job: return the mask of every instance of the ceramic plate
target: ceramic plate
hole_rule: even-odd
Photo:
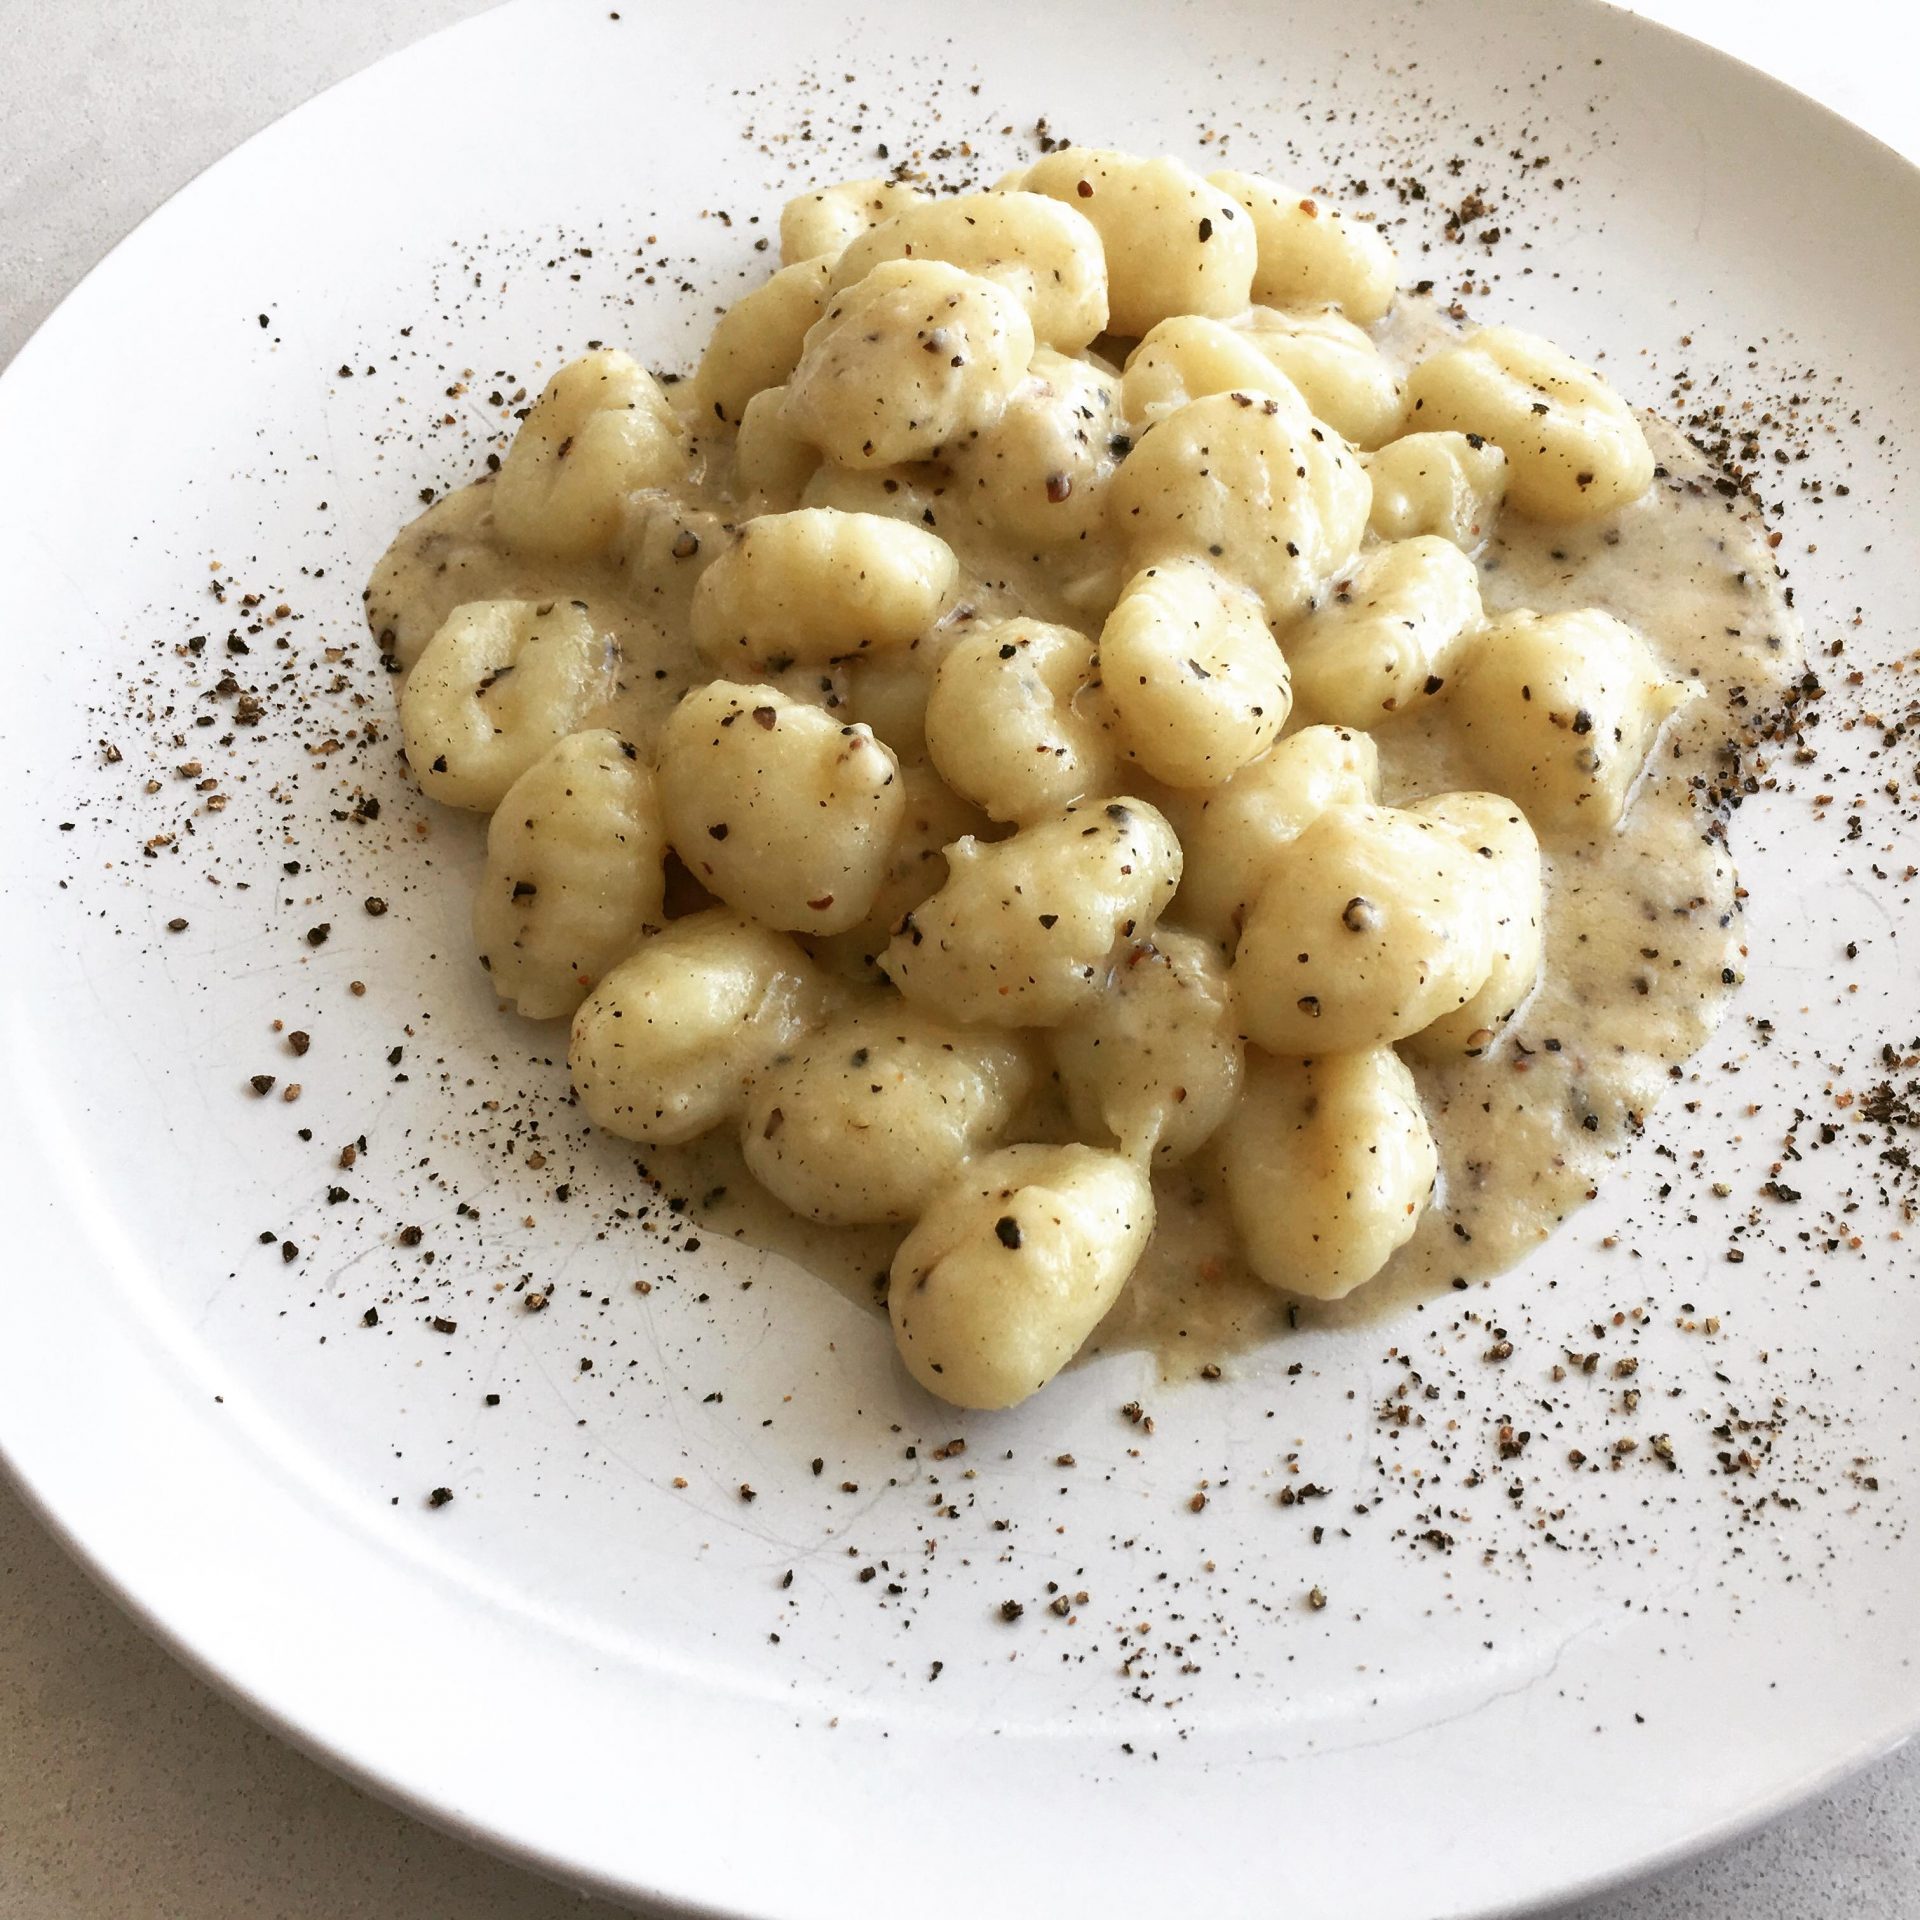
[[[587,1886],[729,1916],[1125,1912],[1489,1914],[1610,1882],[1747,1827],[1902,1739],[1920,1716],[1912,1210],[1915,1047],[1911,558],[1920,548],[1911,316],[1920,306],[1920,179],[1860,132],[1700,46],[1590,5],[1138,5],[954,9],[904,0],[822,14],[739,0],[691,14],[628,4],[507,7],[396,57],[273,126],[160,211],[92,275],[0,381],[0,577],[6,585],[0,1148],[8,1205],[0,1442],[38,1510],[157,1634],[294,1740],[429,1819]],[[1587,1209],[1523,1271],[1414,1311],[1299,1331],[1207,1384],[1123,1355],[1080,1368],[1015,1415],[959,1417],[906,1383],[881,1325],[799,1271],[714,1242],[566,1107],[562,1034],[496,1017],[462,924],[476,838],[410,797],[359,587],[398,521],[477,469],[521,386],[603,337],[671,368],[747,275],[788,192],[905,160],[947,182],[995,176],[1046,136],[1222,158],[1352,197],[1390,221],[1405,269],[1474,312],[1536,324],[1732,451],[1777,532],[1823,686],[1788,737],[1729,766],[1752,931],[1748,978],[1727,1024]]]

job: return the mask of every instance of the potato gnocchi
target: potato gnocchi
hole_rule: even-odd
[[[1456,331],[1400,275],[1383,223],[1272,177],[1063,146],[979,190],[936,197],[902,172],[808,190],[779,215],[779,262],[726,310],[684,381],[600,345],[553,372],[486,477],[432,505],[382,559],[366,591],[414,777],[433,800],[489,817],[473,936],[495,996],[530,1020],[571,1020],[566,1059],[586,1119],[651,1154],[705,1154],[711,1191],[758,1186],[800,1223],[803,1260],[888,1237],[884,1303],[907,1374],[946,1402],[1003,1409],[1040,1390],[1146,1287],[1180,1318],[1162,1344],[1195,1355],[1264,1328],[1257,1302],[1337,1302],[1389,1270],[1422,1285],[1490,1270],[1549,1231],[1721,1005],[1737,931],[1731,867],[1691,819],[1712,702],[1784,682],[1798,643],[1758,538],[1714,490],[1668,477],[1691,456],[1582,363],[1511,325]]]

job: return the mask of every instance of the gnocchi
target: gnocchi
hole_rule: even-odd
[[[1436,821],[1454,833],[1473,856],[1487,864],[1482,875],[1492,905],[1493,963],[1482,987],[1459,1007],[1433,1021],[1409,1042],[1413,1051],[1437,1057],[1485,1052],[1532,992],[1539,977],[1543,943],[1544,887],[1541,851],[1534,830],[1516,803],[1500,795],[1478,792],[1454,792],[1415,802],[1408,811]]]
[[[1248,916],[1231,972],[1247,1037],[1278,1054],[1306,1054],[1391,1045],[1464,1006],[1485,984],[1493,965],[1494,917],[1486,882],[1457,838],[1431,817],[1379,806],[1336,805],[1323,811],[1273,856]]]
[[[905,918],[882,959],[883,968],[908,1002],[957,1021],[1009,1027],[1055,1027],[1099,997],[1114,959],[1127,942],[1150,931],[1178,887],[1181,862],[1179,844],[1163,815],[1137,799],[1082,802],[989,845],[967,838],[946,849],[949,876],[944,886]]]
[[[496,998],[531,1020],[572,1016],[567,1061],[581,1113],[717,1212],[712,1234],[780,1241],[884,1302],[905,1373],[952,1404],[1011,1408],[1093,1343],[1141,1337],[1185,1353],[1292,1300],[1336,1301],[1390,1268],[1405,1281],[1484,1273],[1540,1239],[1582,1194],[1663,1071],[1705,1036],[1735,969],[1731,868],[1691,809],[1720,785],[1708,715],[1663,731],[1688,699],[1776,695],[1799,669],[1792,619],[1758,530],[1670,429],[1643,423],[1597,373],[1514,327],[1455,328],[1371,220],[1263,175],[1054,143],[984,191],[932,194],[900,176],[816,187],[781,209],[778,267],[746,277],[684,380],[598,343],[558,368],[471,486],[437,499],[393,541],[364,595],[413,776],[431,799],[489,816],[472,931]]]
[[[1268,750],[1285,724],[1293,701],[1288,663],[1275,643],[1258,602],[1196,561],[1176,559],[1144,570],[1127,584],[1100,635],[1099,681],[1123,755],[1177,789],[1219,787]]]
[[[1381,319],[1394,299],[1397,264],[1391,247],[1372,222],[1354,218],[1261,176],[1224,170],[1208,176],[1211,185],[1230,195],[1247,212],[1256,239],[1257,255],[1251,298],[1263,308],[1337,306],[1350,321],[1366,327]]]
[[[1141,158],[1117,152],[1069,147],[1039,159],[1012,188],[1005,182],[1000,190],[1044,194],[1079,211],[1096,230],[1105,253],[1111,330],[1119,335],[1142,336],[1171,315],[1227,317],[1245,309],[1251,297],[1258,250],[1252,224],[1236,200],[1173,157]]]
[[[968,836],[992,839],[995,825],[943,782],[931,765],[921,762],[901,765],[902,811],[874,902],[864,919],[834,935],[809,935],[805,944],[814,957],[833,972],[872,984],[886,984],[878,960],[903,918],[942,887],[948,875],[945,848]]]
[[[754,1079],[830,1013],[832,996],[795,942],[727,909],[717,908],[682,918],[650,937],[600,981],[574,1014],[567,1057],[573,1082],[589,1120],[610,1133],[647,1145],[673,1145],[688,1142],[742,1114]]]
[[[925,745],[935,765],[951,786],[998,821],[1035,820],[1095,791],[1113,790],[1119,766],[1093,704],[1094,648],[1086,636],[1065,627],[1022,618],[981,624],[947,652],[934,676],[925,711]]]
[[[904,804],[896,759],[864,726],[850,724],[768,686],[715,681],[691,693],[671,715],[663,734],[659,787],[668,840],[691,872],[719,899],[770,927],[833,934],[866,917],[883,882]]]
[[[1491,783],[1518,801],[1538,827],[1551,834],[1611,831],[1621,819],[1634,784],[1663,725],[1691,695],[1684,683],[1668,680],[1643,636],[1602,610],[1588,609],[1543,615],[1522,609],[1502,617],[1481,635],[1455,697],[1462,740]]]
[[[619,529],[621,499],[635,489],[671,485],[687,476],[686,433],[656,380],[626,353],[601,348],[562,368],[546,385],[500,466],[492,506],[503,538],[514,545],[562,558],[580,558],[604,549]]]
[[[1467,638],[1482,624],[1478,571],[1458,547],[1436,535],[1375,547],[1287,639],[1288,660],[1302,708],[1318,718],[1355,727],[1376,726],[1441,693]]]
[[[833,261],[823,256],[786,266],[729,308],[718,321],[694,378],[693,395],[699,414],[737,427],[753,397],[781,385],[795,368],[809,330],[823,312],[832,279]]]
[[[706,569],[693,596],[689,619],[695,644],[717,672],[741,666],[756,670],[790,664],[816,665],[868,651],[904,647],[938,618],[958,579],[957,561],[945,542],[924,530],[878,515],[811,506],[747,522],[735,543]]]
[[[400,695],[400,722],[410,765],[425,792],[446,804],[491,811],[511,786],[548,748],[582,725],[617,692],[620,657],[616,643],[597,626],[586,603],[504,601],[479,602],[455,609],[424,650]]]
[[[1079,351],[1105,330],[1108,320],[1107,269],[1100,236],[1088,220],[1070,206],[1040,194],[1010,190],[922,202],[854,238],[833,267],[832,284],[835,293],[857,283],[882,262],[903,259],[937,259],[1004,286],[1028,312],[1035,342],[1068,354]]]
[[[1139,343],[1127,360],[1121,389],[1125,417],[1143,430],[1195,400],[1232,392],[1261,395],[1286,403],[1303,417],[1308,411],[1305,397],[1247,330],[1197,315],[1180,315],[1160,322]]]
[[[1262,598],[1268,618],[1279,624],[1295,617],[1315,602],[1331,577],[1354,561],[1366,526],[1371,490],[1365,471],[1339,436],[1271,394],[1235,390],[1196,399],[1164,418],[1138,445],[1112,483],[1110,512],[1129,560],[1143,566],[1178,557],[1208,560]]]
[[[1514,327],[1480,327],[1461,342],[1421,361],[1409,375],[1407,393],[1415,427],[1477,435],[1498,445],[1508,458],[1508,494],[1517,510],[1550,523],[1579,523],[1607,517],[1640,500],[1652,482],[1654,462],[1646,436],[1631,411],[1599,376],[1547,341]]]
[[[1368,526],[1381,541],[1402,541],[1425,536],[1443,536],[1469,555],[1478,551],[1492,534],[1507,488],[1507,457],[1500,447],[1481,435],[1449,432],[1416,432],[1393,440],[1365,459],[1373,491]]]
[[[1148,1176],[1125,1156],[1083,1145],[1019,1144],[983,1157],[936,1193],[894,1258],[888,1292],[889,1314],[906,1368],[928,1390],[957,1405],[992,1409],[1012,1406],[1041,1389],[1073,1357],[1118,1295],[1152,1233],[1156,1209]]]
[[[806,487],[820,466],[821,454],[792,428],[785,415],[786,390],[783,384],[762,389],[748,400],[741,412],[734,447],[734,482],[737,493],[759,514],[787,512],[800,506]]]
[[[1176,905],[1179,918],[1226,949],[1233,947],[1276,853],[1331,805],[1367,803],[1378,798],[1380,779],[1378,746],[1367,732],[1319,724],[1301,729],[1223,785],[1201,793],[1169,795],[1169,805],[1184,851],[1183,875]]]
[[[855,285],[835,295],[809,332],[787,384],[784,418],[834,464],[856,470],[926,459],[963,435],[992,425],[1027,372],[1034,353],[1033,329],[1025,308],[999,284],[938,261],[901,259],[882,262]]]
[[[1412,1074],[1390,1047],[1375,1046],[1348,1052],[1253,1061],[1245,1092],[1222,1135],[1222,1162],[1227,1194],[1250,1265],[1258,1276],[1276,1289],[1314,1299],[1338,1300],[1373,1277],[1411,1237],[1430,1198],[1438,1167],[1437,1149]]]
[[[1126,951],[1114,967],[1106,991],[1086,1012],[1054,1033],[1054,1058],[1075,1124],[1089,1136],[1109,1135],[1129,1158],[1166,1166],[1187,1159],[1223,1124],[1238,1100],[1245,1059],[1225,966],[1213,946],[1198,937],[1164,926]]]
[[[1034,1068],[1019,1036],[954,1026],[925,1016],[888,995],[817,1030],[760,1075],[749,1096],[742,1124],[742,1156],[758,1181],[800,1215],[835,1224],[906,1222],[915,1218],[928,1195],[960,1174],[968,1161],[998,1143],[1032,1084]]]
[[[953,478],[963,504],[992,535],[1037,555],[1062,555],[1097,542],[1104,528],[1107,489],[1130,442],[1120,430],[1114,377],[1102,368],[1042,347],[1033,357],[1027,379],[1016,389],[995,421],[948,449]]]
[[[923,192],[906,183],[884,178],[869,178],[833,186],[793,197],[782,209],[779,225],[782,264],[790,265],[824,255],[837,257],[861,233],[926,200]]]
[[[476,944],[496,991],[530,1019],[570,1015],[602,973],[663,925],[665,839],[651,773],[633,745],[606,728],[570,733],[523,773],[504,796],[488,827],[486,869],[473,903]]]
[[[1332,308],[1303,312],[1256,307],[1245,319],[1248,335],[1260,353],[1274,364],[1314,415],[1359,448],[1377,448],[1399,432],[1404,406],[1402,385],[1368,334]]]

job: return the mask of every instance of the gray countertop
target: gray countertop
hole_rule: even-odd
[[[518,1920],[615,1914],[479,1853],[371,1800],[260,1729],[148,1640],[99,1595],[8,1489],[0,1490],[0,1920],[226,1919],[373,1920]],[[267,121],[389,50],[480,9],[480,0],[180,0],[69,4],[64,0],[0,0],[0,40],[9,51],[0,91],[0,366],[91,264],[159,201]],[[1889,1920],[1920,1914],[1920,1746],[1736,1847],[1576,1911],[1585,1920]],[[1825,0],[1818,46],[1808,44],[1804,0],[1647,0],[1638,9],[1716,43],[1816,94],[1910,155],[1920,151],[1910,62],[1866,55],[1893,15],[1882,0]]]

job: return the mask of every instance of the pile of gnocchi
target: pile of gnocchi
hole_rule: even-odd
[[[442,500],[397,539],[368,588],[368,615],[396,672],[407,758],[429,797],[491,815],[474,934],[497,995],[530,1019],[569,1018],[572,1084],[595,1126],[655,1147],[731,1130],[751,1175],[805,1221],[897,1227],[886,1305],[907,1370],[949,1403],[1006,1408],[1052,1380],[1112,1308],[1156,1229],[1155,1179],[1204,1167],[1253,1273],[1283,1293],[1332,1300],[1366,1283],[1411,1236],[1436,1183],[1436,1141],[1409,1063],[1486,1054],[1535,985],[1542,959],[1542,846],[1612,832],[1662,724],[1684,698],[1642,636],[1603,611],[1485,613],[1475,559],[1502,514],[1575,524],[1621,514],[1650,487],[1654,462],[1637,419],[1598,376],[1543,340],[1502,325],[1449,335],[1407,367],[1381,350],[1397,314],[1395,255],[1375,225],[1260,176],[1066,147],[983,191],[941,198],[877,179],[806,193],[782,212],[780,268],[721,315],[695,374],[667,384],[611,349],[562,366],[528,410],[495,473]],[[1382,804],[1378,741],[1418,717],[1453,737],[1484,784]]]

